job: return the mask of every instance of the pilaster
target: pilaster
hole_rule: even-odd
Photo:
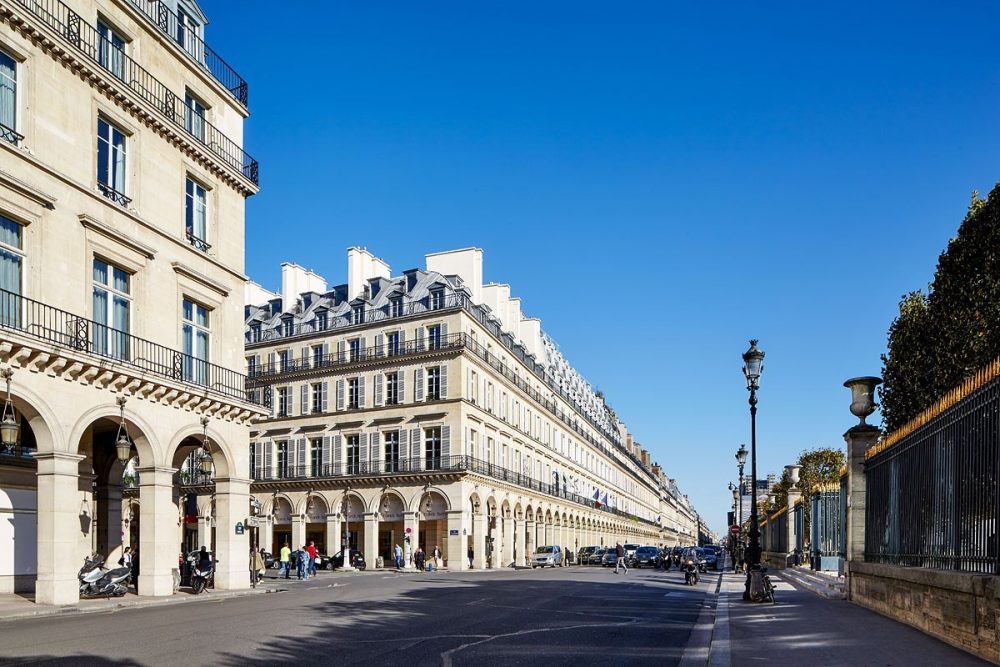
[[[138,591],[140,595],[168,596],[173,594],[173,578],[172,571],[178,567],[178,557],[180,546],[177,534],[177,520],[178,510],[173,499],[174,486],[173,482],[174,468],[150,466],[138,469],[140,485],[140,522]]]
[[[233,478],[216,478],[215,483],[216,494],[215,499],[216,527],[215,552],[216,563],[215,588],[222,590],[231,590],[250,588],[249,559],[250,548],[249,531],[245,526],[241,534],[237,534],[236,525],[244,523],[249,513],[250,487],[250,480]]]
[[[450,570],[468,570],[468,563],[466,551],[466,538],[467,524],[465,512],[461,510],[452,510],[447,512],[448,537],[446,550],[447,566]]]
[[[37,559],[36,602],[40,604],[59,605],[76,604],[79,600],[79,587],[77,574],[82,563],[77,562],[81,528],[78,466],[85,456],[61,452],[38,452],[34,457],[37,463]]]

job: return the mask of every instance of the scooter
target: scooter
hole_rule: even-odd
[[[685,561],[682,567],[685,577],[685,585],[696,585],[698,582],[698,568],[694,561],[689,559],[690,560]]]
[[[86,560],[78,575],[80,582],[80,598],[107,597],[120,597],[126,595],[131,577],[131,569],[127,567],[121,567],[109,570],[103,567],[104,560],[102,556],[95,554]]]
[[[211,564],[203,570],[199,566],[195,565],[192,572],[191,581],[192,589],[194,594],[199,594],[205,590],[209,584],[213,583],[214,572],[214,568]]]

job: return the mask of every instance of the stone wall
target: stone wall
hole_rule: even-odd
[[[850,561],[848,578],[849,599],[859,605],[909,625],[987,660],[1000,664],[1000,577],[988,575],[903,567]]]

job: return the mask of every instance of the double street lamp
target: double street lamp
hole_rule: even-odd
[[[751,420],[751,509],[749,537],[749,546],[746,554],[749,567],[744,594],[744,600],[756,600],[762,597],[761,549],[756,488],[756,424],[757,402],[756,394],[763,369],[764,352],[757,347],[758,340],[750,339],[750,347],[742,356],[744,362],[743,371],[750,396],[749,401]]]

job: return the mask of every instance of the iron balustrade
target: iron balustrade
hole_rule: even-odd
[[[1000,377],[996,377],[904,437],[891,447],[866,460],[865,561],[912,567],[949,569],[967,572],[999,574],[998,537],[1000,462]]]
[[[209,47],[199,35],[184,24],[172,10],[159,0],[129,0],[152,24],[180,46],[190,58],[206,70],[238,101],[246,108],[248,104],[248,87],[246,81],[213,50]]]
[[[788,514],[786,510],[775,516],[768,517],[765,523],[760,527],[761,535],[761,547],[763,552],[786,554],[788,553],[787,529],[788,521]]]
[[[201,472],[181,471],[176,474],[176,481],[183,487],[204,486],[215,485],[214,477],[211,473],[207,474]],[[137,471],[129,474],[124,474],[122,478],[122,488],[125,490],[138,490],[140,487],[140,473]]]
[[[16,146],[24,139],[24,136],[17,132],[12,128],[0,122],[0,139]]]
[[[186,236],[190,245],[199,251],[206,252],[213,246],[206,241],[196,236],[189,232],[186,232]]]
[[[555,483],[543,482],[527,474],[517,472],[475,457],[464,455],[452,455],[437,457],[419,457],[342,462],[338,465],[329,463],[319,465],[281,466],[276,464],[269,470],[253,467],[250,472],[254,483],[329,479],[435,473],[474,473],[578,504],[594,509],[658,527],[655,521],[639,517],[621,509],[597,504],[590,498],[571,492]]]
[[[98,180],[98,188],[105,197],[123,207],[128,207],[132,200],[123,193],[116,190],[110,186]]]
[[[101,36],[95,27],[82,20],[79,15],[59,0],[11,0],[23,7],[97,65],[108,72],[125,86],[154,108],[175,126],[229,166],[256,185],[259,184],[259,164],[235,142],[202,117],[194,124],[185,121],[192,112],[186,105],[184,95],[178,96],[134,60]]]
[[[810,544],[814,560],[824,557],[838,557],[844,549],[844,518],[841,514],[842,500],[839,485],[834,489],[824,489],[813,493],[811,500],[811,524],[810,529],[811,535]]]
[[[211,391],[236,400],[252,402],[245,376],[236,371],[212,364],[188,354],[166,347],[20,295],[0,289],[0,330],[15,331],[22,335],[95,356],[168,379],[194,386],[199,390]]]

